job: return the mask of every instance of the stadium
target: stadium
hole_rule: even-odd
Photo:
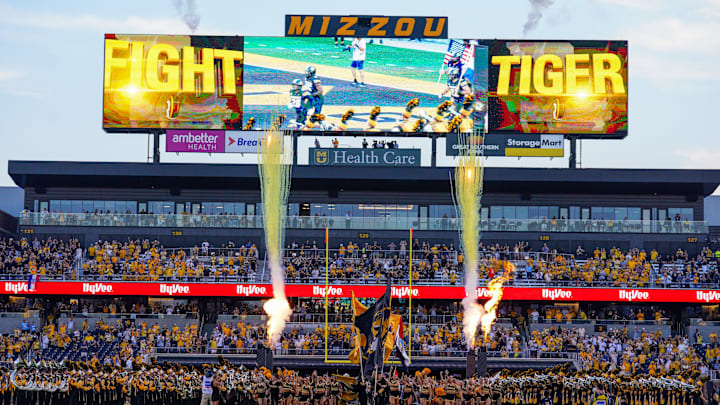
[[[627,41],[410,40],[406,38],[336,39],[318,33],[283,37],[240,37],[105,34],[104,129],[108,132],[143,132],[155,135],[153,163],[9,160],[6,172],[22,193],[0,195],[20,208],[0,215],[0,404],[476,404],[717,404],[720,389],[720,223],[716,223],[718,204],[710,197],[720,185],[720,170],[678,169],[591,169],[574,167],[575,141],[585,138],[623,138],[628,135],[627,86]],[[554,92],[533,72],[533,94],[525,94],[529,72],[543,60],[559,69],[578,62],[578,88]],[[565,138],[572,143],[571,168],[484,166],[487,156],[563,156]],[[238,163],[161,163],[160,136],[168,153],[210,152],[236,153]],[[133,63],[141,59],[154,69],[135,77]],[[197,69],[186,81],[185,69]]]

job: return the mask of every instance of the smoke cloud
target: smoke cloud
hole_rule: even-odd
[[[185,23],[192,33],[194,33],[198,27],[200,22],[200,17],[197,11],[196,4],[194,0],[173,0],[173,4],[176,10],[182,18]]]
[[[553,0],[529,0],[531,8],[527,18],[527,20],[523,27],[523,35],[527,35],[531,31],[535,29],[540,21],[543,15],[543,11],[553,4]]]

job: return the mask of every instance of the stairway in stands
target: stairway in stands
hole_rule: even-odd
[[[206,336],[210,337],[211,336],[217,322],[217,314],[218,310],[215,305],[215,303],[208,303],[203,307],[201,307],[200,315],[201,319],[201,326],[199,332],[200,337]]]

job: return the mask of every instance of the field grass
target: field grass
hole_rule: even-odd
[[[245,52],[295,61],[305,62],[309,65],[313,64],[349,68],[352,53],[343,51],[341,47],[335,47],[333,38],[295,38],[273,37],[245,37]],[[437,52],[400,48],[376,44],[367,44],[367,55],[364,68],[366,72],[371,72],[432,82],[438,81],[438,72],[442,64],[444,55]],[[351,39],[346,39],[347,46],[351,43]]]

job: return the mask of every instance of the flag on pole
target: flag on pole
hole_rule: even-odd
[[[410,359],[407,353],[405,342],[404,342],[402,317],[400,315],[392,314],[389,321],[391,330],[388,334],[385,341],[385,356],[384,360],[387,361],[391,355],[393,349],[397,350],[396,354],[400,362],[407,368],[410,364]]]
[[[465,78],[472,82],[474,73],[474,46],[468,43],[466,46],[464,42],[451,39],[444,57],[443,63],[443,67],[449,66],[452,57],[458,54],[461,54],[460,59],[457,63],[460,70],[460,76]],[[442,67],[441,72],[442,74]]]
[[[404,339],[404,334],[403,332],[404,328],[403,323],[401,318],[399,327],[395,336],[395,344],[397,352],[398,357],[402,364],[407,367],[410,365],[410,359],[408,355]]]
[[[28,284],[28,291],[35,291],[36,287],[37,279],[37,274],[31,274],[29,275]]]
[[[354,324],[352,328],[355,335],[355,339],[354,346],[349,356],[349,360],[353,363],[359,364],[362,361],[361,348],[365,347],[367,336],[362,332]],[[362,314],[369,309],[358,301],[354,294],[354,291],[350,291],[352,292],[352,302],[353,316],[354,320],[361,314]]]
[[[369,377],[377,366],[382,364],[383,357],[382,353],[385,346],[385,342],[390,325],[391,307],[391,285],[389,279],[384,295],[377,299],[376,303],[372,307],[362,310],[362,305],[353,298],[353,308],[355,313],[354,324],[356,336],[355,347],[349,356],[351,361],[357,361],[362,363],[364,374]],[[363,312],[358,314],[359,310]]]
[[[344,375],[337,375],[332,376],[339,382],[341,390],[340,399],[347,403],[351,403],[359,400],[359,395],[353,390],[358,383],[358,379],[356,377],[352,377]]]
[[[455,55],[462,52],[464,53],[465,47],[463,42],[451,39],[442,64],[447,65],[451,58]]]

